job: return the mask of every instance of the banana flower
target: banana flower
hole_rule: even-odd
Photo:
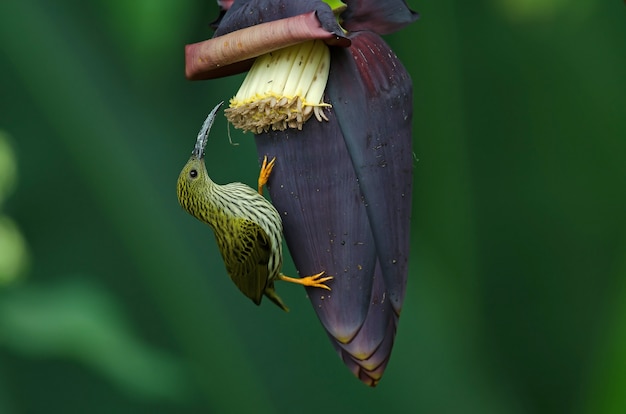
[[[186,76],[192,80],[217,78],[249,70],[248,75],[226,111],[227,118],[237,127],[254,134],[259,157],[276,157],[277,161],[268,184],[271,200],[282,216],[287,245],[299,274],[312,274],[322,270],[336,278],[330,283],[331,292],[307,287],[307,294],[336,351],[354,375],[369,386],[375,386],[381,378],[389,360],[404,299],[408,268],[413,161],[412,140],[412,81],[397,57],[380,36],[400,29],[419,18],[402,0],[314,0],[223,0],[218,2],[222,10],[213,39],[186,46]]]

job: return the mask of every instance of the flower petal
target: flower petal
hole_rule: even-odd
[[[388,362],[404,297],[408,262],[413,158],[411,147],[412,92],[411,79],[394,54],[377,34],[366,32],[350,34],[353,42],[350,48],[331,48],[331,70],[326,95],[333,108],[327,112],[328,122],[306,124],[302,130],[276,131],[257,135],[256,142],[259,156],[278,157],[268,188],[272,201],[283,217],[284,235],[293,259],[301,275],[309,275],[323,271],[335,277],[329,284],[333,291],[307,288],[312,305],[343,360],[356,376],[372,387],[379,381]]]
[[[361,328],[350,343],[345,344],[335,341],[333,343],[343,361],[358,378],[369,386],[376,386],[382,375],[390,357],[398,321],[398,317],[394,312],[390,302],[386,297],[386,291],[380,268],[377,262],[374,278],[374,283],[368,312]]]
[[[349,49],[332,48],[331,53],[331,70],[327,88],[329,100],[338,119],[365,199],[365,203],[386,288],[395,311],[399,316],[404,297],[408,265],[413,162],[411,129],[412,111],[412,85],[410,77],[395,54],[378,35],[370,32],[358,32],[351,35],[352,45]]]
[[[323,271],[335,278],[328,283],[331,288],[331,292],[316,288],[306,288],[315,310],[326,330],[340,343],[349,343],[360,329],[367,315],[372,288],[376,256],[374,242],[356,175],[352,166],[349,154],[333,113],[329,112],[329,122],[319,123],[308,123],[303,130],[270,131],[256,136],[257,149],[261,156],[276,157],[276,163],[268,184],[271,199],[283,218],[284,235],[293,259],[301,276],[311,275]]]
[[[368,30],[380,34],[387,34],[392,33],[400,29],[413,22],[419,18],[419,14],[409,9],[404,0],[345,0],[349,8],[342,14],[343,22],[343,26],[349,31],[357,31]]]
[[[315,12],[322,28],[326,31],[340,37],[344,37],[343,31],[337,22],[331,9],[327,4],[319,0],[299,0],[295,1],[273,0],[238,0],[229,9],[222,19],[218,28],[215,33],[215,37],[241,29],[263,23],[308,13]]]

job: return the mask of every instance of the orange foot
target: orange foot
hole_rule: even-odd
[[[261,196],[263,193],[263,187],[267,182],[275,164],[276,158],[274,157],[268,164],[267,160],[267,156],[265,156],[263,161],[259,175],[258,182],[258,192]]]
[[[331,290],[324,282],[328,281],[333,279],[335,277],[331,276],[321,277],[325,272],[322,271],[318,274],[306,277],[300,278],[294,278],[286,276],[282,274],[279,275],[279,279],[288,282],[300,284],[306,286],[321,288],[328,290]]]

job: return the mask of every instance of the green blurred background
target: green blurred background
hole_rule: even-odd
[[[243,76],[193,83],[184,79],[183,45],[211,37],[208,23],[218,15],[214,1],[90,1],[5,0],[0,5],[0,413],[198,413],[202,412],[311,413],[323,412],[532,413],[626,413],[626,9],[622,1],[566,0],[408,1],[423,16],[417,23],[387,38],[414,79],[416,169],[409,287],[393,355],[380,386],[371,390],[354,379],[335,354],[302,289],[284,285],[279,292],[293,310],[286,315],[267,302],[258,308],[234,288],[224,271],[210,230],[182,211],[175,197],[175,181],[189,154],[203,119],[216,102],[233,96]],[[258,167],[252,137],[230,129],[236,147],[228,143],[226,121],[217,120],[207,154],[208,167],[217,182],[241,181],[254,184]],[[294,273],[293,263],[287,258],[286,272]]]

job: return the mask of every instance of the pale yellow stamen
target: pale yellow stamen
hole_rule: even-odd
[[[323,102],[323,96],[327,81],[330,67],[330,53],[328,47],[321,40],[313,40],[275,51],[258,57],[243,82],[237,94],[230,101],[230,108],[225,110],[226,117],[236,128],[255,133],[267,132],[271,129],[280,131],[290,128],[302,129],[303,124],[314,114],[318,121],[328,120],[323,109],[332,105]]]

